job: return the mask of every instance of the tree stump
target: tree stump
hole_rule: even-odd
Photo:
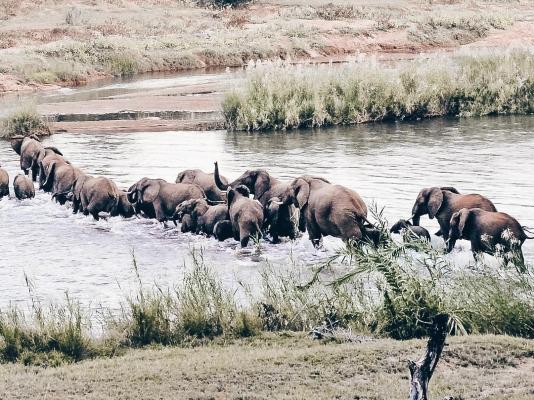
[[[408,363],[411,378],[410,383],[410,400],[428,400],[428,388],[429,382],[437,365],[443,349],[448,332],[448,322],[449,316],[446,314],[439,314],[434,319],[429,338],[425,355],[416,362],[410,360]]]

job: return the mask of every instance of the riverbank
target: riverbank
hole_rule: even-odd
[[[123,356],[111,359],[100,359],[53,368],[33,367],[12,364],[0,365],[0,391],[4,400],[33,398],[106,399],[174,399],[179,398],[212,399],[235,398],[260,399],[297,399],[308,398],[331,399],[405,399],[409,390],[406,360],[419,358],[424,351],[425,340],[396,341],[385,339],[366,341],[359,343],[338,343],[313,340],[305,334],[281,333],[200,347],[130,350]],[[432,398],[491,399],[525,400],[533,397],[531,377],[534,373],[534,341],[503,336],[468,336],[450,338],[430,385]]]
[[[9,1],[0,3],[0,92],[49,88],[54,85],[73,86],[112,76],[123,76],[156,71],[180,71],[194,68],[244,66],[251,60],[282,59],[317,61],[345,60],[347,56],[362,53],[383,55],[387,58],[404,57],[422,52],[469,47],[505,47],[515,43],[532,44],[534,40],[534,10],[529,1],[518,0],[511,4],[485,0],[423,3],[414,0],[364,1],[336,4],[321,1],[303,2],[299,0],[261,1],[231,9],[202,8],[193,2],[164,0],[139,2],[131,0],[117,2],[63,1],[44,1],[36,2],[24,0],[17,2]]]

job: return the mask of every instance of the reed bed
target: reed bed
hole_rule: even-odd
[[[534,110],[534,48],[522,48],[503,51],[479,51],[475,54],[459,53],[452,55],[427,56],[411,61],[398,63],[394,66],[380,63],[373,59],[358,59],[341,66],[292,66],[286,63],[257,63],[249,66],[249,76],[243,88],[227,94],[222,105],[227,127],[234,130],[252,130],[289,129],[353,124],[382,121],[409,120],[445,116],[460,117],[511,114],[532,114]]]

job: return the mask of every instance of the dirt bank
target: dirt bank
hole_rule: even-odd
[[[0,365],[0,390],[3,399],[53,398],[58,399],[173,399],[180,398],[203,399],[300,399],[307,398],[330,399],[406,399],[408,391],[407,359],[417,359],[423,351],[425,342],[420,340],[403,341],[375,340],[367,342],[338,344],[313,341],[304,335],[268,335],[225,345],[213,345],[190,349],[168,348],[157,350],[132,350],[122,357],[90,361],[48,369],[15,365]],[[431,383],[431,398],[441,399],[447,396],[465,399],[528,399],[533,395],[531,381],[534,370],[534,345],[532,341],[501,336],[472,336],[461,338],[450,338]]]

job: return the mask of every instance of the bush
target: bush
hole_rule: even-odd
[[[11,114],[2,121],[0,128],[0,136],[4,138],[9,138],[20,135],[24,136],[28,136],[33,134],[38,136],[49,135],[51,134],[49,126],[45,119],[38,114],[37,111],[31,108],[27,108],[15,112]]]
[[[201,7],[206,7],[221,8],[230,7],[234,8],[242,6],[249,4],[253,0],[197,0],[196,3]]]
[[[503,53],[483,53],[476,55],[437,56],[403,63],[393,67],[370,61],[356,62],[341,66],[296,67],[286,64],[259,64],[253,67],[243,89],[227,94],[223,102],[223,109],[228,129],[247,130],[285,129],[353,124],[377,121],[416,119],[444,116],[478,116],[494,114],[529,114],[534,112],[534,103],[530,95],[534,90],[534,49],[524,50],[513,50]]]

